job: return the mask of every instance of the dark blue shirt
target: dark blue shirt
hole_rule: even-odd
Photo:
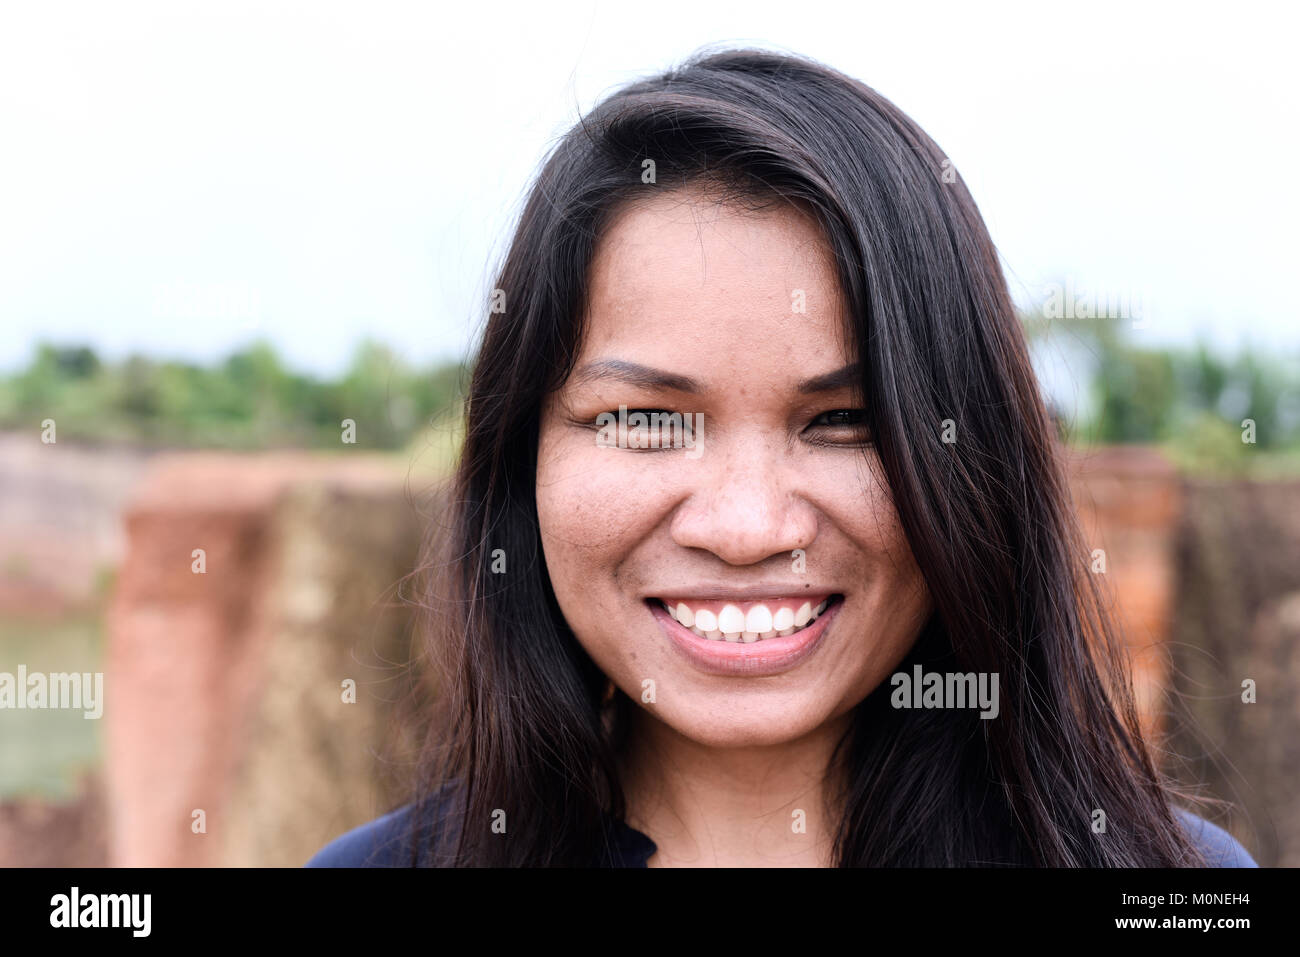
[[[310,867],[407,867],[412,859],[409,834],[413,805],[409,804],[344,834],[323,847],[305,866]],[[1185,810],[1176,809],[1195,845],[1201,849],[1210,867],[1258,867],[1256,863],[1242,845],[1221,828]],[[606,816],[609,853],[594,866],[607,867],[645,867],[657,848],[648,836],[620,821]]]

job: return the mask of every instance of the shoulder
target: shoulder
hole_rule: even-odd
[[[305,867],[401,867],[410,865],[410,830],[413,805],[409,804],[343,834],[329,842],[306,863]]]
[[[437,866],[432,862],[442,858],[430,849],[434,845],[446,847],[454,844],[461,827],[460,813],[455,807],[460,796],[458,782],[440,788],[422,804],[413,801],[385,815],[351,830],[332,840],[316,853],[304,866],[316,868],[409,867],[414,863],[412,844],[417,815],[419,819],[419,866]],[[605,814],[602,821],[609,833],[604,852],[595,865],[605,867],[643,867],[656,850],[656,845],[644,834]]]
[[[409,867],[416,863],[412,843],[419,842],[419,866],[430,866],[434,858],[432,845],[445,841],[454,841],[458,827],[454,808],[459,794],[459,783],[455,781],[445,783],[428,793],[378,818],[344,833],[327,844],[307,862],[306,867]]]
[[[1181,821],[1185,830],[1206,858],[1208,867],[1259,867],[1256,862],[1240,843],[1226,831],[1214,824],[1184,809],[1175,808],[1176,813]]]

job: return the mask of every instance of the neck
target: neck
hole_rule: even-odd
[[[639,707],[633,711],[632,726],[620,764],[629,824],[647,834],[658,846],[648,866],[818,867],[830,865],[839,810],[828,769],[833,749],[850,725],[851,713],[831,720],[806,736],[774,745],[713,748],[684,737]]]

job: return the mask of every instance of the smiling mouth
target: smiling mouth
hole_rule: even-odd
[[[810,626],[828,610],[843,600],[843,595],[837,593],[823,596],[802,596],[745,602],[705,601],[657,597],[646,600],[660,606],[672,618],[699,637],[711,640],[749,643],[797,634]]]

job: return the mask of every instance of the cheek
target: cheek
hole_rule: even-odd
[[[592,560],[593,550],[586,547],[591,530],[599,528],[596,512],[598,499],[589,494],[590,471],[563,449],[562,434],[543,426],[539,440],[538,460],[535,489],[539,529],[547,570],[559,602],[567,615],[572,589],[571,583],[582,573],[583,564]]]
[[[543,426],[540,437],[536,485],[538,521],[546,568],[558,603],[568,623],[583,644],[604,633],[611,615],[627,615],[620,603],[620,568],[654,523],[654,495],[647,490],[645,472],[635,468],[628,453],[597,447],[594,432],[589,435],[563,425]]]
[[[919,580],[920,573],[909,546],[878,456],[874,451],[854,464],[852,476],[844,475],[841,488],[852,487],[859,491],[850,501],[842,495],[832,496],[820,503],[833,524],[844,532],[856,546],[855,551],[867,565],[860,580],[868,582],[887,581],[899,584]]]
[[[625,564],[654,526],[661,511],[655,485],[643,462],[638,465],[633,454],[597,447],[594,432],[589,436],[563,425],[550,428],[544,425],[539,440],[536,497],[543,558],[560,611],[578,642],[601,670],[631,697],[637,695],[652,651],[611,625],[641,610],[628,605]],[[643,629],[653,624],[646,614]]]
[[[856,683],[859,698],[871,691],[890,669],[907,654],[932,610],[932,601],[924,576],[911,550],[877,455],[873,451],[865,461],[860,461],[853,476],[844,476],[845,486],[850,479],[859,493],[851,499],[832,495],[818,502],[830,524],[851,541],[851,546],[841,554],[853,564],[847,578],[860,584],[856,632],[862,636],[857,648],[862,663]]]
[[[548,555],[548,568],[552,551],[561,566],[598,567],[617,563],[622,552],[630,547],[648,508],[636,471],[618,466],[619,451],[597,447],[593,433],[588,441],[581,432],[561,426],[542,427],[535,487],[539,527]]]

